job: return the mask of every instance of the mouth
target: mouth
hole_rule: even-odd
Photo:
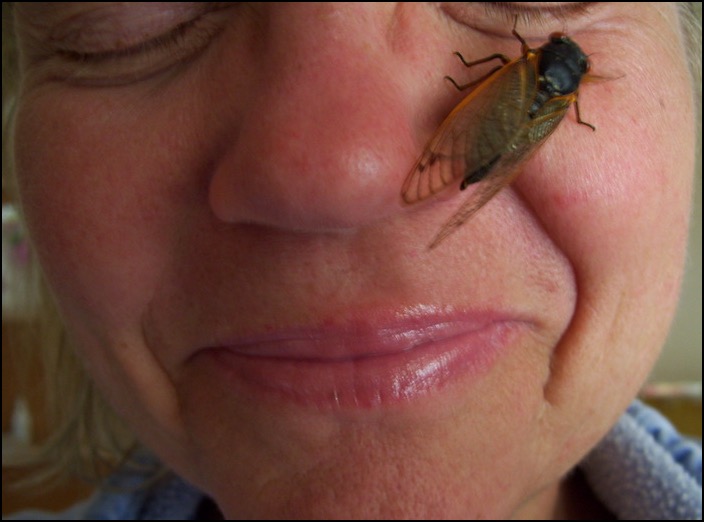
[[[274,398],[320,409],[363,409],[410,401],[437,391],[457,380],[477,378],[490,371],[498,357],[517,335],[529,328],[530,322],[515,315],[488,311],[479,312],[446,310],[431,306],[418,306],[400,313],[386,314],[368,314],[358,320],[323,325],[319,327],[286,329],[230,339],[224,343],[203,348],[194,354],[193,358],[204,358],[217,375],[227,380],[235,393],[246,387],[248,392],[261,393]]]

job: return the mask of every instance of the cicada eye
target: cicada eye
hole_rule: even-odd
[[[580,57],[579,63],[582,73],[586,73],[589,71],[590,65],[588,59],[585,57],[581,58]]]

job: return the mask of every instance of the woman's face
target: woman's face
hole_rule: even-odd
[[[442,76],[469,82],[484,71],[463,68],[452,52],[458,49],[469,60],[499,52],[516,57],[521,47],[511,33],[513,15],[482,5],[260,5],[73,3],[45,5],[32,3],[16,7],[24,81],[16,125],[16,157],[21,197],[31,234],[73,341],[97,385],[142,440],[176,471],[210,494],[228,517],[504,517],[547,513],[555,506],[558,480],[596,443],[636,393],[659,352],[677,300],[685,246],[694,151],[691,93],[676,11],[671,5],[598,4],[588,9],[518,6],[518,31],[536,48],[554,31],[566,31],[590,57],[593,72],[607,79],[581,85],[580,114],[597,132],[577,124],[573,110],[512,184],[437,248],[425,248],[465,196],[464,192],[428,205],[402,206],[399,192],[405,177],[441,119],[462,96]]]

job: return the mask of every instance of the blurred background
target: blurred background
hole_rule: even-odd
[[[687,269],[683,284],[678,311],[663,353],[651,376],[651,382],[691,381],[701,383],[702,373],[702,165],[700,156],[696,167],[695,182],[696,186],[689,238],[689,247],[687,259]],[[698,147],[701,152],[701,134],[698,138]]]

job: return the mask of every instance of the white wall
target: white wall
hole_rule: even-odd
[[[677,314],[663,353],[650,378],[650,382],[693,380],[701,382],[702,376],[702,165],[700,152],[695,173],[695,186],[694,206],[691,222],[687,267]],[[701,133],[698,139],[698,151],[702,150]]]

